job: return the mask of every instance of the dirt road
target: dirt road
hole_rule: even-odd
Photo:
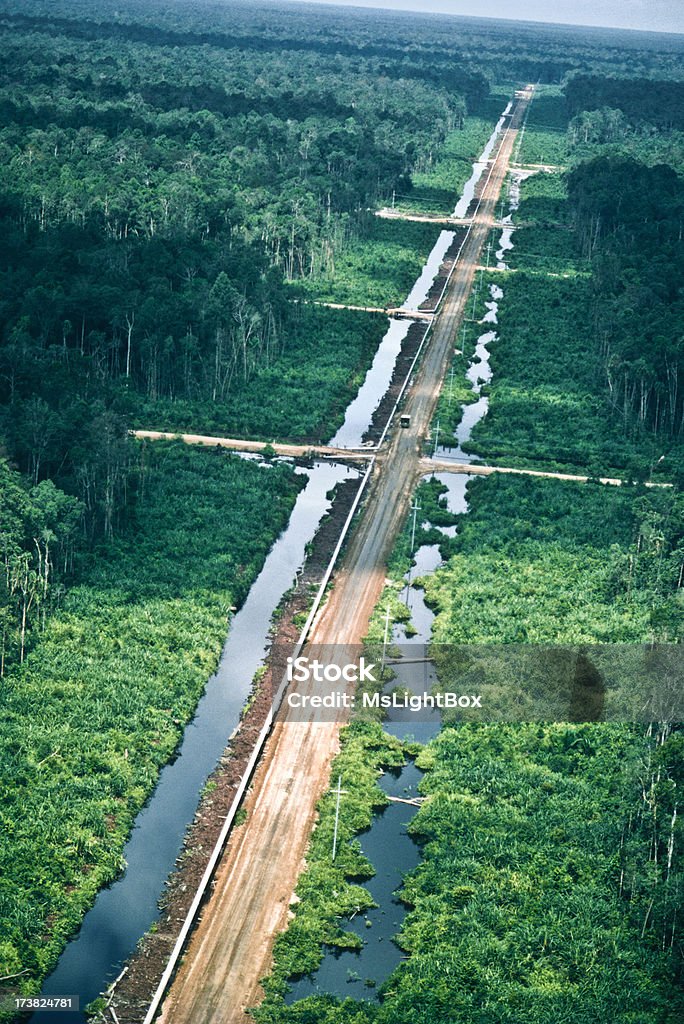
[[[460,463],[452,460],[436,458],[422,458],[421,463],[421,470],[426,475],[434,472],[486,476],[497,474],[511,474],[554,479],[564,481],[581,482],[586,483],[593,480],[608,486],[620,486],[625,483],[624,479],[613,477],[595,477],[558,471],[546,471],[527,468],[482,465],[475,463]],[[672,483],[656,481],[645,481],[644,486],[652,488],[672,488]]]
[[[312,301],[310,304],[326,308],[341,310],[348,310],[372,313],[381,313],[390,317],[405,319],[432,321],[434,313],[421,310],[406,309],[402,307],[371,307],[319,301]]]
[[[421,467],[426,474],[433,472],[448,472],[458,474],[488,476],[498,473],[523,475],[578,482],[587,482],[593,478],[586,475],[573,474],[562,472],[545,471],[528,468],[522,468],[491,466],[474,463],[460,463],[447,459],[434,458],[424,458],[421,462]],[[598,482],[608,485],[619,486],[623,484],[623,480],[619,478],[601,477]]]
[[[268,444],[278,455],[289,456],[295,458],[307,458],[314,455],[347,460],[356,458],[365,459],[369,457],[368,452],[361,449],[344,449],[323,445],[300,445],[275,442],[264,442],[227,438],[218,436],[143,430],[131,430],[130,435],[140,440],[180,440],[187,444],[226,448],[231,450],[254,453],[261,453]]]
[[[337,749],[339,724],[276,723],[247,800],[247,825],[232,837],[216,874],[214,892],[189,943],[185,957],[161,1010],[165,1024],[247,1024],[246,1008],[260,1001],[259,979],[269,971],[273,939],[287,924],[289,904],[304,858],[318,799],[328,784],[330,762]],[[384,584],[386,559],[403,522],[418,475],[422,472],[420,447],[429,427],[442,381],[453,352],[458,326],[484,245],[495,218],[495,210],[520,122],[532,93],[528,90],[518,103],[484,187],[482,199],[432,329],[420,369],[408,391],[404,410],[412,417],[410,429],[395,429],[370,487],[369,496],[328,603],[312,630],[312,643],[345,645],[358,642],[367,630],[368,621]]]

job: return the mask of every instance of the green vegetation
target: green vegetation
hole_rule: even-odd
[[[678,587],[684,562],[684,511],[680,495],[672,490],[653,491],[514,476],[496,475],[475,480],[468,485],[470,511],[461,521],[458,536],[450,542],[453,556],[447,565],[424,580],[427,599],[438,613],[432,633],[435,643],[599,643],[681,639],[684,612]]]
[[[675,882],[649,853],[649,825],[658,820],[656,846],[662,856],[670,839],[674,784],[682,768],[681,734],[672,734],[663,748],[626,726],[476,725],[444,730],[418,758],[426,773],[422,788],[428,798],[410,827],[423,846],[423,861],[402,892],[411,909],[401,933],[400,942],[410,957],[384,986],[385,1003],[373,1019],[381,1023],[411,1020],[426,1024],[515,1021],[550,1024],[566,1019],[585,1024],[604,1019],[614,1024],[675,1023],[684,1011],[684,996],[673,987],[674,946],[681,957],[676,917],[682,913]],[[644,792],[640,783],[645,770],[654,787]],[[658,899],[657,921],[653,920],[652,892]]]
[[[154,786],[159,770],[174,750],[224,644],[230,608],[241,605],[273,541],[286,522],[302,480],[281,464],[265,471],[257,465],[225,454],[160,443],[141,449],[137,499],[122,537],[78,559],[70,588],[47,621],[34,624],[25,661],[6,669],[1,695],[2,841],[0,856],[0,976],[27,971],[20,981],[27,991],[34,991],[101,886],[119,873],[123,845],[136,814]],[[3,488],[3,522],[8,504]]]
[[[568,114],[564,96],[559,88],[550,86],[537,86],[535,98],[530,106],[521,142],[516,148],[517,159],[524,164],[566,165],[568,158],[566,132],[568,121]]]
[[[449,214],[453,211],[455,204],[472,172],[472,165],[480,155],[498,119],[513,91],[506,97],[500,97],[500,106],[494,113],[493,120],[479,117],[468,118],[459,129],[451,132],[445,139],[439,159],[433,162],[432,153],[428,158],[430,165],[413,173],[411,179],[411,191],[405,196],[400,196],[396,205],[400,208],[429,212]]]
[[[364,224],[362,236],[352,241],[339,253],[327,273],[301,281],[297,288],[297,293],[321,301],[380,307],[399,306],[404,302],[439,234],[439,228],[429,223],[394,221],[369,215]]]
[[[329,440],[343,422],[345,409],[358,390],[387,329],[387,319],[384,315],[344,310],[335,310],[301,304],[288,320],[287,344],[269,368],[258,373],[246,384],[236,388],[225,403],[215,404],[197,400],[167,399],[142,403],[134,419],[139,427],[160,426],[166,429],[270,440],[286,438],[290,440],[316,443]]]
[[[514,216],[514,223],[524,223],[535,222],[543,224],[565,224],[568,218],[567,201],[567,186],[565,174],[558,172],[539,172],[523,180],[521,184],[521,198],[520,205]]]
[[[684,399],[680,390],[682,302],[679,285],[683,268],[679,237],[684,188],[675,171],[665,166],[650,167],[624,156],[603,157],[578,165],[567,177],[568,198],[564,204],[556,175],[524,183],[514,248],[506,258],[512,268],[526,270],[501,280],[505,295],[499,306],[498,340],[491,345],[493,377],[489,415],[474,431],[470,449],[488,458],[526,464],[545,462],[644,477],[656,472],[678,477],[681,473],[681,437]],[[549,219],[558,213],[561,223],[556,226]]]
[[[122,451],[131,418],[148,425],[245,431],[256,436],[322,436],[333,428],[378,335],[375,326],[338,358],[353,329],[342,318],[339,332],[292,304],[293,287],[306,295],[380,306],[404,300],[437,232],[428,225],[402,226],[377,222],[370,212],[441,151],[445,138],[474,110],[488,102],[485,77],[452,56],[448,64],[424,51],[392,68],[397,45],[368,46],[365,20],[346,26],[340,39],[338,18],[331,12],[327,42],[303,11],[308,28],[303,38],[298,11],[238,4],[197,17],[195,5],[104,1],[95,11],[90,3],[10,3],[0,19],[5,64],[0,83],[0,220],[3,230],[0,371],[0,426],[13,457],[27,470],[35,447],[42,446],[41,475],[57,475],[66,489],[83,497],[90,468],[80,438],[87,431],[90,451],[100,454],[101,415],[108,415]],[[309,362],[315,345],[321,353],[307,383],[321,404],[292,429],[292,402],[301,407],[300,391],[291,385],[292,367]],[[288,411],[261,424],[251,408],[268,404]]]
[[[293,922],[276,947],[276,969],[267,984],[267,999],[255,1016],[263,1024],[394,1024],[398,1021],[452,1022],[456,1011],[463,1024],[509,1020],[554,1024],[566,1016],[590,1024],[598,1013],[613,1024],[675,1024],[684,1009],[684,997],[673,979],[682,962],[681,855],[682,829],[675,810],[683,763],[681,733],[666,726],[657,731],[618,724],[464,724],[446,728],[418,754],[426,800],[409,828],[422,847],[422,863],[406,880],[401,894],[410,908],[397,940],[408,957],[380,988],[381,1003],[315,995],[286,1006],[282,999],[288,977],[317,968],[325,945],[336,945],[350,911],[334,902],[356,877],[353,859],[347,880],[335,879],[335,899],[320,902],[320,876],[330,886],[328,857],[334,802],[329,793],[310,849]],[[437,643],[496,643],[524,640],[545,644],[681,637],[684,613],[677,595],[683,565],[684,517],[680,495],[496,475],[469,484],[470,513],[461,519],[458,538],[444,542],[454,552],[447,565],[422,582],[438,613],[434,633]],[[357,722],[352,728],[356,767],[364,794],[381,745],[373,724]],[[453,521],[440,502],[444,487],[427,479],[417,491],[424,518],[433,524]],[[405,528],[394,555],[393,576],[407,568],[409,533]],[[341,850],[353,858],[358,852],[348,828]],[[420,531],[419,543],[432,541],[430,531]],[[371,635],[382,635],[379,617]]]
[[[467,726],[444,730],[417,758],[426,775],[421,788],[428,798],[409,828],[423,847],[423,862],[406,882],[402,894],[410,909],[398,939],[408,958],[381,988],[381,1004],[316,995],[287,1006],[282,999],[288,976],[318,966],[322,943],[339,944],[338,930],[361,895],[340,870],[336,878],[328,858],[334,803],[328,795],[310,850],[308,867],[299,884],[295,919],[276,945],[276,969],[267,983],[267,999],[253,1015],[262,1024],[392,1024],[410,1019],[426,1024],[458,1022],[496,1024],[503,1020],[553,1024],[563,1019],[593,1024],[597,1012],[612,1024],[673,1024],[681,1018],[684,1000],[671,981],[674,962],[681,957],[681,905],[677,897],[682,870],[666,869],[668,843],[682,832],[672,818],[674,785],[682,776],[681,733],[667,733],[651,738],[627,726],[565,725]],[[361,797],[371,806],[368,791],[380,740],[354,726],[344,749],[353,744]],[[355,808],[345,819],[346,840],[340,848],[349,875],[360,870],[349,824],[363,827],[368,819]],[[339,917],[328,919],[331,905]],[[643,789],[644,772],[651,783]]]
[[[294,921],[276,941],[276,969],[266,982],[267,1000],[255,1013],[256,1019],[263,1024],[273,1021],[303,1019],[278,1015],[285,1011],[280,997],[287,991],[287,978],[315,970],[323,958],[323,945],[339,949],[357,948],[360,940],[354,935],[343,930],[344,919],[373,905],[369,893],[358,883],[374,875],[374,868],[363,855],[354,836],[371,825],[373,810],[387,805],[387,798],[377,784],[381,769],[405,764],[405,754],[401,742],[384,733],[378,724],[368,721],[356,721],[342,732],[342,751],[333,762],[332,773],[336,780],[341,776],[346,794],[340,809],[337,855],[333,864],[332,855],[336,798],[329,793],[321,800],[318,809],[319,818],[307,855],[308,868],[300,878],[296,891],[299,900]]]
[[[577,167],[569,177],[569,198],[581,254],[592,259],[594,286],[592,309],[595,347],[601,358],[601,378],[626,432],[635,438],[650,435],[666,446],[680,439],[684,420],[684,397],[680,392],[679,379],[684,357],[680,342],[684,312],[684,301],[680,286],[684,265],[681,243],[681,228],[684,211],[684,183],[673,169],[664,165],[650,168],[628,157],[598,158]],[[621,201],[617,206],[612,198],[618,192]]]
[[[483,332],[483,328],[471,322],[459,337],[459,345],[464,344],[464,348],[453,360],[453,369],[447,377],[441,392],[433,421],[432,437],[439,422],[439,432],[438,443],[445,446],[456,447],[455,431],[462,418],[464,406],[476,400],[476,396],[468,382],[462,378],[464,363],[464,352],[472,352],[478,338]]]
[[[577,115],[584,111],[594,111],[607,108],[623,112],[631,124],[648,123],[669,131],[684,129],[684,82],[678,81],[651,80],[644,78],[576,75],[569,79],[564,90],[568,110],[571,115]]]
[[[523,180],[520,185],[520,206],[513,216],[514,223],[519,226],[512,238],[515,247],[504,255],[507,265],[512,268],[554,274],[590,273],[591,269],[590,261],[580,254],[577,237],[571,222],[571,212],[568,201],[567,179],[565,174],[539,172]],[[499,232],[493,234],[493,243],[498,244]]]
[[[602,377],[600,355],[596,350],[587,316],[592,296],[590,282],[583,278],[562,279],[520,271],[503,279],[504,297],[499,304],[497,339],[489,345],[493,375],[488,415],[476,427],[467,448],[490,461],[516,465],[554,464],[604,474],[610,469],[621,472],[649,473],[664,450],[655,438],[626,438],[621,423],[611,412]],[[500,282],[500,278],[492,273],[491,282]]]
[[[578,273],[587,274],[590,270],[589,261],[580,257],[577,252],[576,240],[571,230],[563,224],[550,227],[527,226],[522,230],[517,230],[512,239],[514,248],[504,256],[507,266],[516,269],[524,269],[532,273],[540,273],[561,276],[569,276]]]
[[[332,9],[235,0],[220,5],[153,0],[3,0],[0,153],[0,531],[1,725],[0,976],[19,975],[33,992],[102,885],[117,875],[125,836],[176,744],[220,652],[230,608],[240,605],[291,508],[302,479],[277,462],[267,469],[213,452],[135,444],[128,430],[142,426],[316,441],[332,435],[385,330],[384,317],[317,308],[316,300],[382,307],[403,301],[437,233],[435,225],[381,222],[372,211],[390,202],[448,212],[507,99],[491,82],[540,82],[518,159],[568,165],[568,177],[543,176],[526,184],[512,264],[522,271],[505,278],[489,414],[473,442],[488,457],[617,469],[625,475],[679,474],[684,390],[681,386],[681,40]],[[430,801],[415,823],[425,845],[425,862],[405,891],[414,907],[401,941],[412,955],[375,1005],[321,999],[287,1009],[281,999],[287,975],[316,967],[324,945],[348,947],[343,917],[369,899],[359,883],[372,871],[352,839],[383,799],[376,782],[380,766],[400,764],[408,751],[369,721],[348,729],[336,767],[348,783],[338,860],[330,865],[332,800],[324,798],[293,926],[280,941],[262,1021],[379,1021],[550,1022],[604,1018],[620,1024],[669,1024],[681,1008],[666,982],[680,938],[674,903],[680,878],[673,780],[681,781],[679,736],[659,736],[657,749],[628,729],[448,730],[422,755]],[[419,525],[418,541],[439,542],[450,563],[426,583],[442,640],[681,639],[682,515],[679,494],[493,480],[471,487],[472,515],[453,541]],[[466,393],[459,362],[439,406],[444,430],[454,428]],[[423,512],[431,523],[452,523],[438,483],[419,488]],[[392,574],[404,572],[409,558],[407,530],[393,558]],[[468,352],[480,328],[471,323],[463,339]]]
[[[34,624],[44,624],[60,595],[61,580],[65,577],[72,563],[82,509],[77,500],[57,489],[50,480],[30,487],[20,474],[10,468],[4,460],[0,460],[0,535],[2,547],[2,572],[0,579],[0,679],[4,676],[7,664],[24,661],[27,640]]]

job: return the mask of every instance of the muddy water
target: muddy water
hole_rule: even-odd
[[[509,212],[502,222],[506,225],[502,232],[499,247],[495,254],[497,261],[497,269],[502,270],[508,270],[508,265],[505,261],[505,256],[513,247],[513,243],[512,238],[514,230],[512,222],[514,213],[519,208],[520,202],[520,188],[523,175],[512,172],[509,193]]]
[[[420,859],[419,848],[407,833],[407,827],[418,808],[402,803],[391,803],[375,816],[371,828],[358,837],[363,851],[376,869],[374,877],[363,884],[378,906],[356,915],[343,925],[345,931],[354,932],[364,943],[361,953],[329,950],[317,972],[293,982],[285,1001],[290,1003],[310,995],[328,993],[360,999],[375,999],[378,985],[399,965],[402,954],[392,939],[399,929],[406,910],[394,894],[401,884],[403,875],[417,867]],[[412,762],[398,772],[387,772],[380,780],[380,787],[390,796],[397,796],[405,799],[417,796],[421,773]]]
[[[487,415],[489,400],[487,396],[481,394],[483,387],[491,381],[492,373],[489,358],[489,346],[496,337],[496,331],[490,329],[485,331],[478,337],[474,353],[469,363],[466,375],[476,400],[462,407],[462,417],[455,433],[457,447],[438,446],[435,454],[440,458],[466,463],[478,462],[476,457],[464,451],[463,446],[470,440],[474,427]],[[498,301],[503,297],[503,293],[497,285],[491,285],[489,290],[491,299],[485,303],[487,312],[480,322],[483,326],[497,324]]]
[[[355,469],[329,462],[318,462],[308,471],[309,481],[299,495],[288,524],[272,548],[244,604],[233,620],[217,671],[208,682],[193,719],[187,727],[176,758],[163,769],[153,795],[138,816],[124,852],[127,867],[123,875],[108,888],[101,891],[76,937],[68,944],[56,968],[43,987],[43,994],[80,994],[81,1007],[98,996],[117,975],[124,961],[134,952],[137,943],[158,916],[157,902],[182,846],[184,834],[193,817],[203,785],[221,757],[251,689],[252,678],[265,657],[272,615],[284,593],[290,588],[304,560],[305,549],[332,503],[327,496],[336,484],[359,474]],[[82,1015],[49,1013],[32,1015],[32,1024],[83,1021]]]
[[[364,884],[377,906],[342,923],[344,930],[356,934],[363,942],[360,952],[328,950],[318,971],[292,982],[285,1001],[290,1003],[314,994],[329,994],[363,1000],[376,1000],[379,987],[399,964],[403,953],[393,940],[400,929],[407,910],[398,897],[403,877],[420,863],[420,850],[406,830],[419,808],[401,803],[391,803],[375,816],[370,828],[358,836],[362,850],[376,869],[376,875]],[[394,626],[392,637],[408,664],[393,664],[396,678],[386,688],[404,687],[414,693],[429,692],[436,681],[432,665],[421,658],[430,639],[435,614],[425,605],[423,589],[410,585],[408,579],[401,596],[411,610],[411,625],[416,632],[409,636],[401,623]],[[437,711],[423,713],[419,721],[414,713],[396,711],[392,721],[385,724],[386,731],[404,739],[410,736],[422,743],[428,742],[439,730],[441,720]],[[419,784],[422,774],[412,760],[401,769],[385,773],[379,781],[380,788],[389,795],[406,799],[419,795]],[[447,488],[447,508],[453,512],[467,512],[466,487],[471,476],[447,474],[435,474]],[[415,579],[433,572],[442,563],[438,545],[423,545],[416,551],[410,577]],[[441,527],[440,532],[452,536],[457,527]]]
[[[479,461],[476,456],[464,451],[463,447],[470,439],[475,426],[486,416],[489,404],[488,396],[481,394],[483,387],[491,381],[492,373],[490,362],[489,346],[497,337],[496,331],[491,329],[483,332],[477,339],[475,349],[466,372],[466,377],[471,384],[473,394],[477,396],[475,401],[462,407],[462,418],[455,432],[457,447],[438,446],[436,453],[438,457],[468,464]],[[479,323],[492,327],[497,324],[499,303],[505,294],[497,284],[491,284],[489,288],[490,300],[484,303],[487,311]],[[512,241],[508,247],[513,248]],[[506,232],[504,228],[502,239]]]

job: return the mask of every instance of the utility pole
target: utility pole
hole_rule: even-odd
[[[447,399],[448,409],[450,410],[452,399],[453,388],[454,376],[454,367],[453,362],[450,370],[449,385],[449,389]]]
[[[417,504],[417,501],[416,504],[412,506],[411,510],[413,513],[413,518],[411,540],[411,544],[410,553],[412,558],[414,553],[415,543],[415,539],[417,519],[417,513],[422,510],[422,507]]]
[[[415,543],[415,539],[417,520],[417,514],[421,509],[416,500],[416,502],[411,508],[413,515],[410,550],[410,560],[406,588],[406,606],[409,607],[409,595],[411,584],[412,566]]]
[[[381,669],[381,675],[384,670],[386,659],[386,653],[389,631],[389,626],[391,618],[390,606],[388,604],[385,615],[385,623],[383,645]]]
[[[393,189],[392,198],[392,209],[395,209],[396,197],[396,191],[397,190]]]
[[[488,270],[490,266],[490,258],[492,245],[491,238],[488,243],[487,250],[487,259],[486,266]]]
[[[475,320],[475,313],[477,301],[479,297],[479,293],[482,281],[484,270],[481,268],[479,276],[476,280],[475,287],[473,291],[473,306],[472,315],[471,319]]]
[[[333,842],[332,855],[332,861],[335,861],[337,850],[338,829],[339,823],[340,803],[341,795],[345,794],[348,792],[341,789],[341,775],[339,775],[337,789],[333,791],[337,795]]]
[[[437,451],[439,438],[440,428],[440,422],[438,418],[435,429],[435,440],[433,452],[433,457],[435,457]]]

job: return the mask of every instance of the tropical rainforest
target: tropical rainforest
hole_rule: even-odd
[[[680,38],[245,0],[0,0],[0,279],[0,981],[35,994],[101,888],[121,873],[123,845],[218,661],[233,612],[242,606],[306,479],[285,462],[249,462],[221,451],[135,440],[134,428],[208,433],[260,441],[327,442],[339,427],[387,329],[384,309],[402,304],[515,87],[538,84],[514,159],[523,177],[512,250],[482,281],[440,404],[441,421],[454,429],[470,391],[464,375],[490,284],[502,287],[487,412],[468,450],[492,463],[618,475],[631,484],[621,489],[499,476],[469,485],[469,515],[451,516],[435,483],[420,485],[425,516],[417,543],[439,543],[445,565],[423,582],[439,643],[681,642],[684,529],[680,494],[684,403],[682,275],[684,137]],[[326,863],[335,802],[324,797],[293,924],[277,944],[275,969],[257,1018],[265,1022],[592,1022],[669,1024],[681,1019],[681,819],[682,741],[677,725],[583,724],[487,725],[451,722],[425,747],[387,735],[378,721],[362,720],[346,731],[337,766],[353,796],[342,805],[339,861]],[[344,919],[369,901],[362,884],[374,871],[355,839],[385,802],[377,774],[416,757],[427,799],[410,827],[423,857],[401,892],[409,911],[397,940],[407,958],[374,998],[342,1001],[331,995],[285,1005],[288,978],[315,969],[327,947],[350,946]],[[387,598],[400,618],[400,578],[412,560],[408,523],[392,558]],[[435,216],[435,222],[375,217],[386,208]],[[456,537],[435,533],[438,525],[456,525]]]

